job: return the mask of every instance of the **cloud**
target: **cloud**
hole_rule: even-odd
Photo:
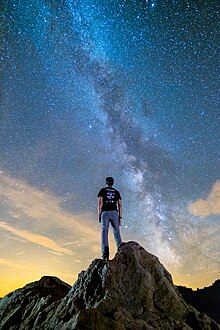
[[[50,260],[47,262],[40,265],[33,262],[29,262],[26,260],[22,262],[18,260],[9,258],[0,258],[0,265],[1,269],[0,278],[1,285],[0,292],[0,297],[2,297],[16,289],[22,287],[28,283],[38,280],[43,276],[47,275],[48,276],[56,276],[61,279],[65,282],[70,284],[74,283],[77,278],[77,273],[72,272],[63,265],[56,270],[52,267]]]
[[[57,197],[50,192],[42,191],[22,180],[12,178],[7,175],[2,174],[0,178],[1,191],[0,192],[0,201],[4,209],[4,222],[16,222],[17,227],[26,220],[27,226],[32,228],[27,231],[19,231],[19,237],[27,238],[31,241],[36,241],[47,246],[53,246],[53,251],[59,253],[60,249],[52,243],[53,241],[48,241],[44,234],[45,230],[51,233],[59,232],[59,236],[63,243],[62,245],[66,243],[65,240],[67,236],[75,241],[75,240],[84,241],[81,243],[98,242],[99,240],[99,235],[98,226],[96,226],[96,219],[92,219],[91,215],[85,214],[74,215],[63,210],[62,205],[63,200]],[[39,236],[34,235],[33,232],[37,232]],[[7,213],[7,220],[5,215],[5,213]],[[92,227],[92,220],[94,225]],[[60,234],[62,231],[63,235]]]
[[[49,271],[47,265],[44,267],[32,263],[22,262],[22,263],[15,260],[9,259],[0,258],[0,265],[2,266],[2,270],[4,266],[7,267],[7,272],[8,274],[10,268],[16,270],[15,272],[11,273],[11,274],[10,278],[17,277],[17,273],[16,272],[22,271],[26,274],[28,273],[32,273],[40,277],[46,274],[49,275],[49,272],[53,277],[54,273]],[[65,269],[60,268],[59,271],[56,271],[56,276],[64,278],[69,282],[73,282],[73,278],[77,278],[77,274],[73,274],[71,273],[65,272]],[[0,279],[1,277],[3,272],[1,270],[1,272]],[[79,262],[78,259],[77,262]]]
[[[214,183],[214,184],[209,194],[207,199],[199,199],[189,205],[188,209],[190,213],[196,216],[203,217],[208,217],[208,216],[220,214],[220,182],[219,180]]]
[[[40,271],[41,269],[41,268],[37,266],[32,264],[32,265],[24,263],[21,264],[13,260],[8,259],[0,258],[0,265],[5,266],[18,270],[22,270],[30,272],[34,272],[35,273]]]
[[[13,227],[9,225],[4,222],[0,221],[0,228],[2,228],[7,231],[8,231],[17,236],[31,242],[47,248],[53,251],[62,255],[62,254],[66,254],[70,255],[74,253],[70,250],[66,248],[59,246],[57,243],[45,236],[39,235],[40,234],[35,234],[29,231],[25,230],[21,230]]]

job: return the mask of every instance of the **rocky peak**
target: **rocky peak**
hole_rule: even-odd
[[[0,329],[31,329],[31,325],[34,323],[34,319],[38,319],[42,313],[45,313],[48,309],[50,307],[56,308],[62,298],[66,296],[71,287],[56,277],[44,276],[38,281],[28,284],[24,287],[22,289],[18,289],[10,293],[0,300]]]
[[[33,283],[5,297],[0,303],[0,319],[2,319],[0,329],[23,330],[33,329],[40,330],[46,329],[61,330],[79,329],[84,330],[107,330],[112,329],[116,330],[161,329],[220,329],[218,325],[204,314],[202,314],[186,303],[173,283],[171,276],[155,256],[149,253],[136,242],[123,243],[113,260],[106,262],[96,258],[86,271],[82,271],[72,288],[55,278],[44,277],[38,282]],[[24,291],[29,292],[36,292],[32,297],[32,303],[31,314],[27,303],[18,305],[25,300]],[[47,289],[47,281],[50,288],[48,296],[41,300],[34,287],[38,286],[42,295],[42,288]],[[61,295],[56,295],[50,292],[56,290],[56,286],[60,287]],[[14,322],[17,307],[20,311]],[[49,299],[50,303],[45,301]]]
[[[178,289],[187,303],[191,304],[192,306],[208,315],[209,317],[213,318],[216,322],[220,323],[220,280],[216,280],[211,286],[203,288],[204,289],[198,289],[195,291],[190,288],[187,288],[182,286],[178,286]]]

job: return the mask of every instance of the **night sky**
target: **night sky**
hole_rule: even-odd
[[[115,188],[121,192],[123,203],[123,215],[121,233],[124,241],[135,240],[150,252],[156,255],[173,276],[174,283],[196,288],[211,285],[220,275],[220,169],[219,50],[219,10],[218,1],[164,0],[76,0],[9,0],[1,2],[0,37],[0,77],[1,81],[0,102],[0,183],[1,187],[0,196],[0,268],[1,296],[44,275],[54,275],[71,284],[75,281],[77,274],[88,266],[93,259],[101,257],[100,244],[100,226],[97,221],[97,193],[105,184],[105,178],[112,175],[115,179]],[[115,251],[115,244],[111,233],[110,250],[113,259]]]

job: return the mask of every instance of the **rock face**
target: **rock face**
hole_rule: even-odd
[[[60,303],[62,298],[66,296],[71,287],[67,284],[63,282],[59,279],[55,277],[49,277],[45,276],[39,281],[28,284],[24,288],[16,290],[6,296],[0,300],[0,329],[34,329],[34,323],[37,322],[40,324],[42,316],[44,319],[50,315],[50,311],[54,311]]]
[[[216,280],[212,286],[206,287],[202,289],[198,289],[195,291],[189,288],[184,287],[182,286],[178,286],[179,291],[182,295],[186,302],[190,304],[198,310],[205,313],[212,318],[217,322],[220,323],[220,280]]]
[[[87,270],[80,273],[78,279],[72,288],[55,278],[44,277],[40,281],[27,285],[23,289],[17,290],[7,296],[0,301],[0,330],[30,330],[69,330],[73,329],[84,330],[142,330],[159,329],[163,330],[180,329],[202,329],[220,329],[219,325],[205,315],[200,313],[186,303],[173,284],[171,276],[156,257],[146,251],[137,242],[129,242],[122,245],[113,260],[106,262],[99,259],[94,260]]]

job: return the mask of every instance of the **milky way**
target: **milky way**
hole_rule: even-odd
[[[68,1],[57,2],[52,0],[20,1],[10,0],[2,4],[0,33],[1,41],[1,184],[2,188],[1,201],[0,226],[3,230],[1,234],[1,248],[4,253],[0,262],[3,271],[2,280],[6,287],[10,288],[49,272],[71,282],[73,276],[94,258],[100,256],[99,229],[96,218],[97,193],[108,175],[115,177],[115,185],[122,195],[124,212],[122,234],[124,240],[137,240],[147,249],[158,256],[171,272],[177,282],[195,287],[209,284],[219,276],[220,250],[219,198],[220,184],[220,139],[219,126],[220,120],[219,103],[218,22],[219,8],[216,1],[143,1]],[[7,281],[7,273],[12,267],[20,270],[20,281]],[[40,257],[42,253],[46,256],[44,267]],[[60,275],[60,267],[67,270]],[[28,268],[30,274],[25,277]]]

